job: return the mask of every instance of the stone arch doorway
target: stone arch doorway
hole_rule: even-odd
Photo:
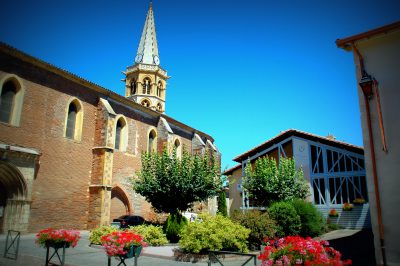
[[[4,161],[0,161],[0,234],[10,230],[27,231],[28,225],[30,205],[30,201],[27,200],[27,184],[21,172],[13,165]]]
[[[112,188],[111,193],[111,198],[110,219],[110,223],[114,219],[127,214],[131,214],[131,206],[130,201],[125,191],[119,186],[116,186]]]

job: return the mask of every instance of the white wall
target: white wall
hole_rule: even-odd
[[[388,148],[388,153],[383,152],[376,102],[376,96],[369,100],[370,105],[373,135],[376,157],[377,172],[379,183],[379,190],[381,198],[382,218],[384,226],[387,261],[389,265],[400,265],[400,228],[399,224],[400,216],[400,109],[400,29],[399,31],[380,35],[369,39],[357,42],[356,44],[360,52],[363,57],[366,71],[378,81],[379,87],[380,100],[382,108],[383,122],[385,129]],[[357,85],[361,115],[364,145],[365,149],[366,169],[371,211],[371,220],[374,234],[375,250],[378,265],[382,263],[382,258],[380,250],[378,225],[375,192],[372,171],[370,141],[368,130],[364,97],[359,86]],[[357,75],[357,83],[361,80],[359,60],[355,54],[355,60]]]

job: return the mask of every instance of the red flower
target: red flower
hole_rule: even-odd
[[[57,229],[48,228],[43,230],[36,234],[36,243],[42,246],[46,247],[46,246],[49,242],[58,243],[64,243],[64,242],[73,247],[75,247],[77,244],[80,238],[80,234],[79,232],[75,230]]]
[[[101,238],[102,244],[108,256],[113,256],[122,255],[126,254],[131,246],[147,246],[147,243],[143,242],[143,237],[131,231],[116,231],[104,236]]]
[[[341,261],[341,253],[328,246],[330,244],[326,241],[318,241],[314,240],[309,237],[305,238],[298,236],[289,236],[273,241],[268,241],[269,244],[257,259],[263,261],[262,265],[298,265],[311,266],[324,265],[334,266],[351,265],[351,260]]]

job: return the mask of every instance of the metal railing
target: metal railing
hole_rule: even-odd
[[[4,258],[7,258],[16,260],[18,256],[19,245],[20,237],[20,232],[18,231],[8,230],[8,234],[7,235],[5,248],[4,253]]]

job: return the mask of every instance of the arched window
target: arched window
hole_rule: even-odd
[[[82,129],[83,115],[82,106],[78,99],[74,99],[69,103],[66,116],[65,129],[65,137],[70,138],[68,139],[80,140],[81,138]]]
[[[157,105],[157,111],[162,112],[162,105],[163,104],[159,103]]]
[[[177,158],[181,158],[182,151],[181,144],[179,140],[180,139],[176,139],[174,142],[174,147],[176,151]]]
[[[73,102],[71,102],[68,109],[67,123],[66,128],[66,137],[72,139],[76,138],[75,137],[75,130],[77,117],[77,113],[78,111],[75,103]]]
[[[118,120],[117,123],[116,127],[115,144],[115,149],[120,149],[121,135],[122,125],[120,120]]]
[[[15,75],[7,75],[0,80],[0,122],[7,123],[14,126],[19,126],[22,111],[24,94],[25,90],[22,81]]]
[[[142,105],[146,107],[150,107],[151,105],[150,101],[146,99],[144,99],[141,103]]]
[[[148,137],[148,153],[155,152],[157,151],[157,136],[155,130],[151,130]]]
[[[162,86],[162,82],[160,81],[159,80],[157,87],[157,96],[160,97],[161,97],[161,92],[163,88]]]
[[[7,81],[4,85],[1,91],[0,106],[0,121],[3,122],[7,123],[11,123],[12,115],[13,108],[16,94],[17,93],[17,89],[12,81]]]
[[[117,121],[116,125],[115,136],[115,149],[117,149],[121,151],[125,151],[126,150],[127,138],[127,132],[126,123],[122,116]]]
[[[149,78],[145,78],[143,81],[143,88],[142,93],[145,94],[151,94],[151,80]]]
[[[136,83],[134,79],[133,78],[130,84],[131,94],[131,95],[135,95],[136,93]]]

